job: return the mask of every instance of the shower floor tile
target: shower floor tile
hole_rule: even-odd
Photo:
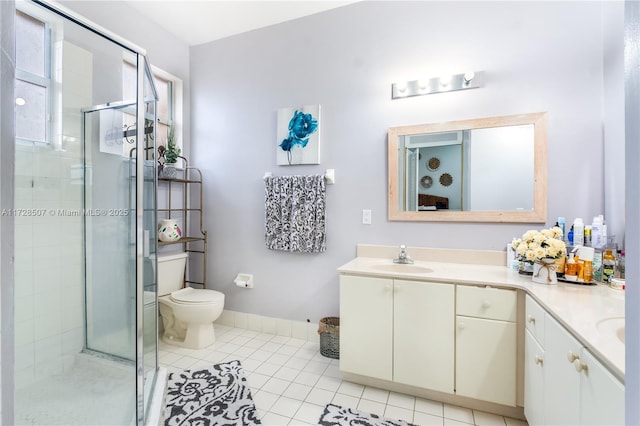
[[[37,382],[24,388],[16,390],[15,401],[15,425],[131,425],[135,416],[135,367],[85,354],[78,354],[70,371]],[[168,360],[173,360],[175,357],[167,353]]]

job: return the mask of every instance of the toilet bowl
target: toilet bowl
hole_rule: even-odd
[[[162,340],[169,344],[195,349],[199,349],[211,345],[215,340],[213,322],[219,317],[223,310],[225,297],[223,293],[207,289],[196,289],[189,287],[182,288],[187,256],[187,253],[178,253],[158,257],[158,298],[160,314],[164,328]]]

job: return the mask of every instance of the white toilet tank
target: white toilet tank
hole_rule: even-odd
[[[157,276],[158,290],[158,296],[162,296],[167,295],[174,291],[181,289],[183,287],[184,279],[184,275],[188,254],[184,252],[157,256],[158,272]]]

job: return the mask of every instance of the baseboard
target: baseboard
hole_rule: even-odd
[[[224,310],[220,316],[215,322],[217,324],[269,334],[305,340],[310,342],[319,343],[318,324],[309,322],[288,320],[284,319],[263,316],[228,310]]]

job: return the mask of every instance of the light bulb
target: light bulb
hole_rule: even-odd
[[[475,73],[473,71],[469,71],[465,73],[463,79],[464,77],[465,84],[469,84],[473,79],[475,77]]]

